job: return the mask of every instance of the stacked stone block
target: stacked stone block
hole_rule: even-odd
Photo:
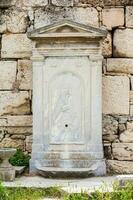
[[[0,58],[0,147],[10,147],[21,148],[25,152],[31,153],[32,135],[32,63],[30,59],[31,55],[32,43],[27,36],[27,31],[47,25],[63,19],[69,19],[88,25],[92,25],[98,27],[105,26],[108,30],[108,34],[102,44],[102,50],[104,58],[103,65],[103,139],[105,156],[107,160],[108,172],[115,173],[133,173],[133,158],[132,154],[133,148],[133,0],[48,0],[0,0],[0,7]]]

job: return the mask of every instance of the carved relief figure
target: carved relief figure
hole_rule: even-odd
[[[75,104],[75,89],[70,83],[65,85],[64,86],[53,91],[53,96],[52,96],[54,103],[52,103],[53,108],[52,109],[52,120],[51,124],[52,128],[51,138],[51,142],[56,143],[64,143],[75,142],[79,142],[81,137],[81,128],[80,124],[81,118],[80,120],[81,114],[77,109],[74,104]],[[79,93],[77,101],[79,106],[80,106],[80,104]]]

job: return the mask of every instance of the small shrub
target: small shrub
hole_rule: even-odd
[[[16,153],[15,152],[14,156],[11,157],[9,161],[13,166],[29,166],[30,155],[29,157],[29,155],[25,155],[21,149],[18,149]]]

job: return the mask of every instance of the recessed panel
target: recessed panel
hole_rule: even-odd
[[[83,133],[82,124],[83,120],[84,120],[82,116],[83,110],[83,103],[84,99],[83,94],[83,87],[82,82],[78,76],[71,72],[66,72],[58,74],[53,79],[50,85],[49,90],[50,112],[50,143],[81,143],[83,139]]]

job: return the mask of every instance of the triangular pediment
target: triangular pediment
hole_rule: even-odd
[[[28,32],[28,37],[32,39],[42,38],[59,37],[90,37],[95,38],[100,37],[98,38],[105,37],[107,35],[107,31],[100,28],[98,28],[82,24],[68,20],[62,20],[62,21],[49,25],[43,27],[32,31],[30,32]]]

